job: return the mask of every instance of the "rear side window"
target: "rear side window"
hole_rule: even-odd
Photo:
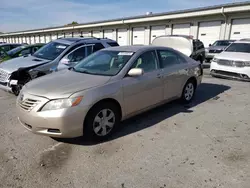
[[[161,68],[165,68],[171,66],[179,64],[186,63],[186,60],[178,54],[172,51],[164,50],[158,50],[158,54],[160,62],[160,64]]]
[[[119,44],[115,42],[108,42],[107,44],[111,46],[111,47],[118,46],[119,46]]]
[[[95,43],[93,49],[94,52],[98,51],[104,48],[104,46],[100,43]]]

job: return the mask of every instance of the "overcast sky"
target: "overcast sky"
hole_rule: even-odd
[[[143,15],[147,12],[151,12],[155,13],[164,12],[175,10],[181,10],[191,8],[202,7],[212,5],[236,2],[240,2],[243,0],[0,0],[0,31],[4,32],[25,30],[64,25],[73,21],[77,21],[78,23],[82,23],[92,21],[96,21],[129,16]]]

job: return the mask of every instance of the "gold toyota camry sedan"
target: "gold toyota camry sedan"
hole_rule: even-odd
[[[113,47],[101,50],[91,55],[83,60],[75,66],[34,80],[25,85],[21,91],[17,99],[17,112],[19,121],[25,128],[34,133],[54,137],[75,137],[87,135],[94,139],[103,138],[110,136],[117,125],[123,120],[162,104],[178,98],[187,103],[193,99],[196,89],[201,82],[203,72],[200,64],[194,60],[178,51],[171,48],[156,46],[122,46],[118,47]]]

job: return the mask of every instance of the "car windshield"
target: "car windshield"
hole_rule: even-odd
[[[25,46],[20,46],[18,47],[17,47],[7,52],[8,55],[11,56],[17,53],[21,50],[25,48]]]
[[[239,52],[246,53],[250,53],[250,43],[234,43],[230,45],[225,51],[230,52]]]
[[[231,44],[233,42],[229,41],[217,41],[211,46],[227,46]]]
[[[32,55],[38,58],[46,59],[51,60],[53,60],[59,56],[69,45],[56,42],[51,42],[47,44],[41,48],[36,52]]]
[[[135,53],[133,52],[112,51],[108,51],[104,50],[106,51],[99,51],[91,55],[84,59],[76,65],[73,69],[74,71],[84,73],[98,75],[114,76],[115,75],[120,71],[133,55]]]

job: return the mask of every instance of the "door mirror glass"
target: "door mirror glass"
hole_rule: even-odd
[[[144,72],[143,69],[139,68],[132,68],[128,73],[129,76],[133,77],[137,77],[143,75]]]
[[[62,64],[66,64],[67,66],[70,62],[68,58],[66,57],[65,57],[61,59],[60,62]]]

